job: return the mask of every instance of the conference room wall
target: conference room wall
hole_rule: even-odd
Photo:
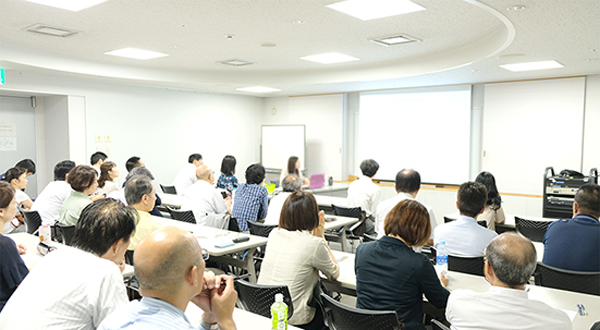
[[[586,84],[585,114],[583,152],[582,169],[586,175],[590,168],[596,168],[600,169],[600,75],[592,75],[587,77]]]
[[[237,176],[243,183],[245,166],[260,159],[258,144],[247,141],[258,141],[262,102],[260,98],[244,96],[216,94],[132,85],[84,78],[56,77],[23,73],[24,74],[7,74],[7,85],[0,88],[0,95],[3,89],[21,92],[25,94],[79,96],[85,103],[85,143],[80,147],[85,155],[84,163],[89,162],[89,156],[98,149],[105,151],[110,148],[109,159],[115,161],[121,171],[121,176],[117,181],[121,183],[126,174],[125,161],[133,155],[140,156],[154,175],[157,183],[170,184],[177,173],[187,162],[188,155],[197,151],[202,154],[206,163],[213,168],[218,175],[222,158],[229,153],[237,158]],[[112,136],[112,143],[94,143],[96,134]],[[50,154],[54,150],[45,150]]]

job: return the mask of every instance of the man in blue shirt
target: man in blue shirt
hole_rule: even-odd
[[[205,261],[208,257],[206,250],[202,250],[197,240],[191,233],[175,227],[168,227],[149,234],[138,246],[134,252],[135,266],[135,274],[140,284],[141,301],[133,301],[123,306],[104,319],[97,330],[120,329],[134,330],[139,329],[153,329],[208,330],[212,329],[235,330],[236,326],[233,320],[233,312],[237,298],[232,276],[216,276],[211,272],[205,272]],[[200,325],[192,326],[184,313],[190,301],[204,311]],[[225,285],[220,284],[222,280],[226,281]]]
[[[238,185],[235,195],[231,216],[237,219],[240,230],[245,231],[249,231],[247,221],[255,222],[259,219],[263,219],[267,216],[268,206],[268,192],[266,188],[263,184],[265,179],[265,169],[261,164],[257,163],[251,165],[247,168],[245,173],[246,183]]]
[[[543,263],[550,266],[562,269],[577,271],[600,272],[600,185],[589,183],[580,187],[575,197],[573,208],[573,213],[574,217],[571,219],[555,221],[548,227],[543,240],[544,246]]]

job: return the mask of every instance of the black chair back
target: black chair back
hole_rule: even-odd
[[[166,194],[177,194],[177,192],[175,186],[165,186],[161,184],[160,183],[161,190]]]
[[[74,236],[75,226],[63,226],[59,224],[57,224],[57,228],[61,231],[61,233],[63,240],[63,244],[70,246],[71,246],[73,237]]]
[[[239,224],[237,220],[237,218],[231,217],[230,216],[229,221],[228,230],[230,231],[237,232],[241,232],[240,227],[239,229]]]
[[[38,230],[42,223],[42,221],[41,217],[37,211],[21,211],[24,217],[24,220],[26,224],[27,228],[27,233],[32,234]]]
[[[487,228],[487,221],[485,220],[478,220],[477,223],[481,226],[485,228]]]
[[[437,259],[436,261],[437,254],[437,250],[435,247],[431,246],[426,246],[422,248],[421,253],[425,254],[435,266]]]
[[[280,293],[284,296],[283,301],[288,307],[288,319],[292,317],[293,313],[293,306],[289,289],[286,285],[263,285],[255,284],[242,280],[235,280],[235,288],[238,293],[238,302],[244,310],[269,318],[271,317],[270,307],[275,301],[275,294]]]
[[[349,208],[337,206],[332,204],[332,208],[334,215],[357,218],[359,219],[357,223],[353,224],[348,230],[350,231],[352,235],[356,237],[360,237],[364,235],[366,228],[366,222],[365,224],[366,215],[360,207]]]
[[[563,290],[595,295],[600,295],[600,272],[584,272],[565,270],[549,266],[542,263],[538,262],[535,274],[534,272],[535,284],[538,285]]]
[[[326,294],[321,294],[321,297],[323,305],[325,322],[330,330],[361,330],[366,329],[389,330],[397,330],[404,329],[404,324],[399,322],[395,311],[376,311],[354,308],[338,302]]]
[[[193,213],[193,211],[189,210],[185,211],[177,210],[167,207],[172,219],[190,223],[195,224],[197,223]]]
[[[484,261],[483,257],[466,257],[460,256],[448,255],[448,270],[460,272],[480,276],[484,276],[483,268],[484,266]]]
[[[450,330],[450,328],[449,327],[445,325],[441,322],[435,319],[433,319],[431,320],[432,330]]]
[[[533,241],[538,242],[542,242],[546,231],[548,227],[552,222],[550,221],[539,221],[526,219],[519,217],[515,216],[515,226],[517,232]]]
[[[363,237],[363,242],[367,242],[376,241],[378,239],[376,233],[375,235],[369,234],[364,234]]]
[[[277,225],[266,225],[261,223],[248,221],[248,225],[250,233],[250,234],[264,237],[268,237],[271,231],[279,226]]]
[[[457,220],[455,219],[444,216],[444,223],[448,223]]]

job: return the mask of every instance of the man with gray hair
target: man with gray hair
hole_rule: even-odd
[[[280,216],[281,210],[285,201],[289,195],[296,191],[301,190],[302,184],[302,180],[300,180],[298,176],[291,174],[293,175],[288,175],[282,180],[281,185],[283,192],[281,192],[270,199],[268,212],[264,223],[270,225],[278,225]]]
[[[484,272],[486,279],[492,286],[488,292],[481,293],[468,290],[454,290],[450,295],[446,309],[446,318],[451,324],[451,329],[455,330],[468,329],[509,329],[534,330],[541,329],[550,330],[554,329],[559,330],[572,329],[571,321],[565,312],[555,309],[540,301],[528,299],[526,286],[537,265],[537,257],[535,248],[531,241],[526,238],[515,233],[505,233],[493,239],[484,251]]]
[[[219,215],[216,218],[221,218],[226,214],[231,213],[231,200],[229,197],[225,198],[213,185],[215,181],[214,172],[211,168],[205,165],[201,165],[196,170],[196,182],[186,188],[181,192],[182,198],[181,210],[192,210],[197,224],[201,225],[205,225],[209,216]]]
[[[156,192],[151,179],[146,176],[138,175],[129,179],[126,183],[124,191],[126,200],[128,205],[136,210],[138,221],[136,225],[135,232],[130,241],[128,248],[129,251],[134,251],[140,241],[150,233],[162,227],[157,221],[152,218],[149,212],[153,209],[156,198]]]
[[[125,187],[126,183],[132,178],[136,176],[144,176],[148,178],[152,181],[155,179],[151,172],[147,168],[142,166],[143,167],[136,167],[129,171],[126,177],[124,182],[123,187]],[[126,200],[124,191],[115,191],[111,193],[106,197],[116,199],[122,202],[123,204],[128,205]],[[161,205],[161,200],[157,193],[155,196],[156,198],[153,209],[149,213],[152,215],[162,217],[161,212],[157,208],[157,206]]]

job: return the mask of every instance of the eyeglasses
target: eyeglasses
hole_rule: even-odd
[[[192,265],[188,271],[188,274],[193,268],[193,267],[197,266],[201,260],[203,260],[205,261],[209,259],[209,253],[207,249],[203,248],[202,249],[202,254],[201,258],[200,258]]]

